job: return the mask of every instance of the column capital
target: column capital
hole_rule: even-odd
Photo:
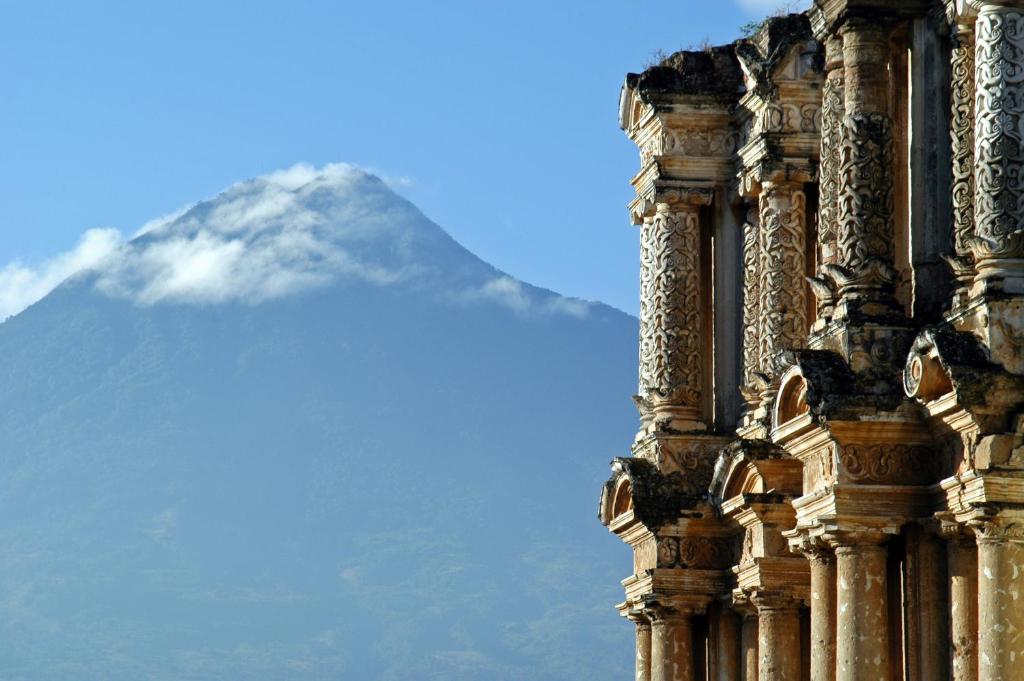
[[[634,225],[643,225],[645,221],[653,219],[658,212],[697,212],[701,207],[711,205],[714,197],[714,188],[705,186],[655,186],[649,191],[645,192],[634,200],[629,207],[631,219]]]
[[[839,530],[830,532],[826,537],[837,557],[843,555],[872,549],[885,550],[884,544],[895,535],[883,530]]]
[[[792,594],[784,592],[768,590],[769,591],[756,591],[749,596],[750,601],[759,613],[763,613],[773,611],[790,611],[799,609],[803,604],[803,599],[797,597]]]
[[[711,599],[711,595],[689,595],[681,596],[677,595],[665,596],[654,594],[648,598],[644,605],[643,611],[653,625],[668,621],[687,620],[693,616],[705,613]]]
[[[1024,512],[1015,510],[1011,511],[995,510],[984,516],[969,521],[968,526],[974,531],[978,545],[987,545],[1009,543],[1024,544]]]

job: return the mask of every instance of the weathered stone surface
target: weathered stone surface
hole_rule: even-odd
[[[620,124],[641,151],[630,217],[642,227],[640,425],[631,458],[617,460],[602,497],[601,520],[634,549],[634,564],[619,611],[638,623],[638,678],[667,679],[859,681],[991,681],[1017,678],[1024,649],[1024,610],[1016,603],[1024,588],[1024,224],[1024,3],[1017,0],[816,0],[807,14],[769,19],[751,38],[706,51],[677,53],[641,74],[628,75],[620,102]],[[722,421],[717,406],[741,390],[746,410],[736,423]],[[715,258],[727,227],[742,254],[729,259]],[[949,262],[956,291],[936,263]]]

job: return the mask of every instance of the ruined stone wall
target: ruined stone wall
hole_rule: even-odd
[[[808,13],[770,19],[749,39],[698,52],[681,52],[626,80],[620,100],[620,124],[641,151],[630,215],[641,231],[641,303],[637,402],[641,424],[630,456],[616,459],[601,498],[600,520],[636,554],[618,611],[636,625],[636,681],[1005,681],[1024,678],[1024,608],[1016,601],[1024,591],[1024,132],[1024,0],[816,0]]]

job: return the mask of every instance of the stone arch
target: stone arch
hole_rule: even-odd
[[[772,416],[772,427],[776,428],[795,419],[800,416],[807,414],[810,410],[807,399],[807,382],[798,366],[792,366],[782,377],[778,394],[775,403]]]

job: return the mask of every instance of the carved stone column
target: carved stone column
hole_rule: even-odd
[[[882,537],[871,535],[843,537],[836,548],[837,566],[837,630],[842,633],[837,640],[837,681],[891,681],[889,658],[887,583],[887,548],[880,544]]]
[[[836,681],[836,610],[837,589],[835,556],[830,550],[820,549],[809,554],[811,581],[811,648],[810,652],[811,678],[815,681]]]
[[[848,21],[841,30],[845,65],[845,115],[840,153],[837,265],[827,269],[838,284],[840,301],[836,312],[839,317],[848,318],[858,313],[868,316],[883,316],[899,310],[893,293],[897,274],[894,267],[893,190],[893,154],[892,123],[888,113],[888,65],[889,45],[887,31],[879,21],[855,18]]]
[[[651,681],[696,681],[693,650],[694,644],[693,634],[692,611],[684,607],[680,608],[664,606],[657,606],[649,609],[651,620]]]
[[[949,259],[958,283],[958,289],[955,302],[958,307],[966,303],[967,290],[974,275],[973,259],[970,247],[970,241],[974,234],[974,124],[975,71],[974,20],[973,14],[957,18],[952,39],[951,62],[952,81],[951,86],[951,147],[953,180],[952,191],[953,216],[952,220],[955,257]]]
[[[665,192],[658,197],[654,213],[643,221],[641,240],[640,373],[640,390],[651,411],[650,419],[679,431],[702,430],[701,412],[703,385],[704,327],[702,306],[701,269],[700,207],[711,203],[711,193],[702,191]]]
[[[1019,259],[1024,255],[1024,136],[1024,80],[1019,74],[1024,60],[1024,7],[1012,0],[972,0],[978,11],[975,32],[975,75],[976,97],[974,150],[975,174],[975,237],[970,242],[977,264],[979,278],[1000,280],[1006,278],[1021,279],[1024,265]]]
[[[761,274],[760,267],[762,260],[760,252],[758,211],[751,209],[743,228],[743,256],[744,278],[743,302],[743,393],[748,412],[754,412],[760,401],[760,393],[755,388],[761,368],[759,335],[761,302],[760,288]]]
[[[742,681],[759,681],[759,651],[758,616],[754,613],[745,613],[742,624],[741,637],[742,665]]]
[[[832,36],[825,40],[826,77],[823,85],[821,119],[821,141],[819,183],[819,200],[817,246],[819,272],[822,266],[837,264],[837,243],[838,229],[840,150],[845,112],[845,76],[842,39]],[[817,316],[823,325],[831,318],[835,302],[835,291],[831,282],[820,274],[813,282],[817,301]]]
[[[1024,593],[1024,525],[1024,517],[1011,520],[999,518],[978,524],[976,528],[978,536],[978,583],[979,649],[979,681],[1002,681],[1019,678],[1024,657],[1024,610],[1020,600]]]
[[[800,348],[805,345],[808,328],[805,271],[806,198],[801,184],[766,182],[762,184],[759,200],[759,290],[760,296],[758,328],[760,372],[767,377],[776,378],[778,373],[778,358],[783,351]]]
[[[787,598],[775,598],[763,595],[753,598],[758,612],[759,681],[801,681],[801,656],[799,603]]]
[[[947,544],[947,561],[950,580],[950,664],[952,681],[977,681],[978,677],[978,550],[973,538],[957,529],[946,532]]]
[[[635,676],[636,681],[651,681],[652,626],[650,620],[642,614],[630,614],[629,618],[636,626],[636,643]]]

